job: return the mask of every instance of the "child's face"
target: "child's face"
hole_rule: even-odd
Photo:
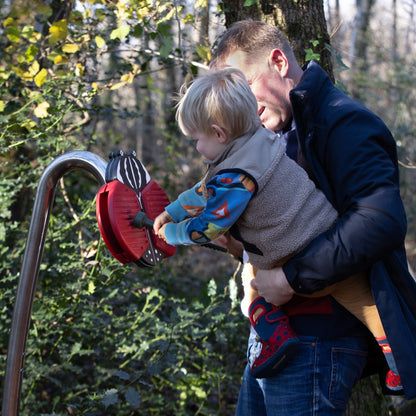
[[[201,132],[192,132],[191,137],[196,143],[196,148],[199,153],[209,160],[213,160],[222,152],[226,145],[220,134],[214,129],[211,130],[213,131],[209,133]]]

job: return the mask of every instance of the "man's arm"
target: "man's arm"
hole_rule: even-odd
[[[299,293],[312,293],[367,268],[403,244],[407,228],[406,217],[399,190],[397,162],[394,140],[381,120],[365,112],[355,114],[353,119],[334,128],[325,144],[318,147],[317,157],[311,159],[311,167],[315,174],[319,184],[340,214],[339,220],[330,230],[318,236],[304,249],[283,266],[284,273],[293,289]]]

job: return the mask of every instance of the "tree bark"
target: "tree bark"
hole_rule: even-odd
[[[300,66],[306,64],[306,49],[310,49],[319,56],[318,62],[334,81],[331,53],[328,47],[330,40],[326,25],[323,3],[323,0],[260,0],[259,3],[248,7],[244,5],[244,0],[223,0],[226,19],[226,26],[229,27],[233,22],[249,18],[256,20],[261,20],[277,26],[288,38],[291,43]],[[316,44],[311,42],[317,41]]]

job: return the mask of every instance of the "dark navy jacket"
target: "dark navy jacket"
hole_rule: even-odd
[[[340,219],[332,229],[320,235],[307,247],[282,267],[293,289],[299,293],[312,293],[363,270],[368,272],[375,300],[408,398],[416,397],[416,284],[408,271],[404,243],[407,226],[406,217],[399,190],[399,178],[396,145],[391,133],[379,117],[335,88],[330,79],[317,63],[311,62],[305,70],[301,82],[290,94],[299,145],[309,168],[311,176],[340,214]],[[379,362],[380,368],[385,367],[385,362]]]

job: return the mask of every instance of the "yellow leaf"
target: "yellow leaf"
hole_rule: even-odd
[[[13,18],[11,17],[9,17],[4,21],[3,26],[5,27],[10,26],[14,26],[15,24],[15,22]]]
[[[39,118],[44,118],[48,116],[49,114],[47,110],[51,106],[45,101],[37,105],[34,111],[35,116]]]
[[[111,90],[116,90],[126,85],[126,83],[124,82],[120,82],[118,83],[117,83],[111,86],[110,89]]]
[[[45,81],[47,74],[47,70],[44,68],[43,67],[34,78],[34,83],[35,81],[36,86],[40,87]]]
[[[5,107],[5,104],[3,100],[0,100],[0,112],[3,112]]]
[[[38,73],[40,68],[37,60],[36,59],[28,69],[26,72],[19,72],[18,75],[25,80],[30,81],[32,81],[34,76]]]
[[[127,73],[129,74],[125,74],[121,76],[120,80],[123,82],[132,83],[134,79],[134,77],[133,73]]]
[[[54,23],[53,24],[49,29],[50,36],[49,41],[50,44],[54,44],[67,38],[67,20],[63,19],[59,21]]]
[[[64,55],[62,55],[58,54],[54,59],[54,63],[57,65],[67,64],[66,63],[68,62],[68,58]]]
[[[66,44],[62,46],[62,51],[66,53],[75,53],[79,50],[79,46],[75,44]]]
[[[80,64],[77,64],[75,68],[75,72],[76,76],[83,76],[85,71],[85,67]]]
[[[102,48],[106,44],[104,39],[100,36],[96,36],[95,39],[96,44],[98,48]]]

